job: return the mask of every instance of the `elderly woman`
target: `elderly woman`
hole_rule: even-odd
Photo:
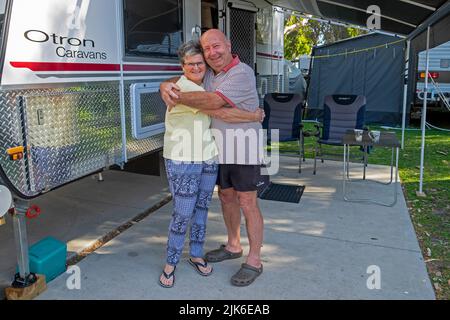
[[[209,276],[213,270],[203,257],[203,247],[205,239],[208,208],[216,181],[218,170],[218,163],[217,159],[218,151],[209,127],[211,122],[210,115],[218,117],[225,121],[234,122],[249,122],[262,117],[261,111],[254,113],[233,109],[227,110],[197,109],[193,106],[187,106],[179,104],[173,108],[167,110],[165,122],[164,150],[163,152],[169,185],[173,198],[173,212],[168,235],[166,264],[160,277],[159,284],[164,287],[169,288],[175,284],[175,269],[180,260],[184,244],[185,236],[190,223],[190,257],[188,261],[201,276]],[[178,53],[184,74],[176,83],[182,92],[203,91],[202,83],[207,67],[202,54],[200,43],[190,40],[179,48]]]

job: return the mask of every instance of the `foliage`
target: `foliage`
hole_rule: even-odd
[[[313,20],[292,15],[285,20],[284,42],[285,44],[285,57],[289,60],[293,60],[304,54],[310,55],[314,46],[331,43],[344,39],[361,35],[367,33],[363,30],[349,27],[338,26]]]

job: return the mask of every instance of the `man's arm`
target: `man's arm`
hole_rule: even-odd
[[[226,105],[228,103],[224,99],[217,94],[216,93],[200,91],[193,92],[182,92],[178,93],[179,99],[174,98],[173,100],[176,104],[180,103],[200,110],[215,110],[220,108]]]
[[[254,112],[245,111],[237,108],[222,107],[222,108],[214,110],[207,110],[207,109],[200,111],[212,117],[220,119],[226,122],[232,123],[255,122],[262,122],[265,116],[264,112],[260,107]]]
[[[177,104],[181,103],[182,104],[196,108],[201,110],[208,109],[212,110],[220,108],[227,104],[225,100],[218,95],[214,93],[200,91],[196,92],[186,92],[184,93],[180,92],[180,88],[174,83],[178,81],[179,77],[174,77],[165,81],[160,84],[160,91],[161,97],[165,103],[169,107],[169,111]]]

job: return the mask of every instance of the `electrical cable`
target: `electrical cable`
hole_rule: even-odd
[[[426,125],[433,129],[446,132],[450,132],[450,129],[441,128],[433,125],[428,122],[426,122]]]

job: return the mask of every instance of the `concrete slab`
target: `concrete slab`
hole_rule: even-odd
[[[164,257],[164,235],[148,238],[137,238],[133,232],[127,232],[121,240],[115,241],[80,263],[81,275],[81,290],[68,290],[66,286],[67,274],[50,284],[48,291],[42,294],[38,299],[227,299],[383,299],[433,299],[432,291],[428,290],[426,274],[420,280],[415,277],[423,272],[420,268],[420,253],[376,247],[348,242],[338,242],[329,239],[313,238],[296,234],[287,234],[283,237],[269,229],[266,233],[266,244],[263,252],[264,274],[249,288],[235,288],[229,282],[229,278],[237,271],[242,260],[228,261],[214,265],[215,272],[211,277],[201,278],[186,262],[187,254],[176,271],[176,290],[166,290],[156,284]],[[368,267],[376,263],[381,271],[381,290],[369,290],[366,285],[369,276],[366,272]],[[142,228],[139,232],[155,233],[155,229]],[[214,230],[217,226],[218,222],[212,222],[209,226]],[[294,241],[298,247],[285,245]],[[128,243],[139,240],[139,245]],[[408,265],[407,272],[401,266]],[[216,247],[209,245],[208,249]]]
[[[272,179],[273,182],[298,184],[305,185],[306,189],[298,206],[280,202],[276,203],[286,220],[284,221],[278,219],[274,221],[266,219],[266,225],[271,222],[278,223],[275,227],[282,231],[298,231],[306,234],[382,246],[413,250],[420,250],[407,208],[400,184],[387,186],[371,182],[360,182],[352,183],[350,190],[350,195],[360,197],[371,197],[383,201],[390,201],[393,197],[394,186],[399,200],[394,207],[386,207],[372,204],[356,203],[343,201],[342,188],[342,175],[343,169],[340,162],[327,161],[323,164],[318,165],[317,175],[313,175],[311,169],[312,161],[308,160],[302,174],[297,173],[297,161],[293,158],[283,157],[282,161],[283,165],[280,169],[279,174]],[[382,181],[388,181],[390,176],[390,168],[385,166],[369,165],[367,172],[367,179],[374,179]],[[362,178],[362,166],[352,164],[352,178]]]
[[[165,199],[170,195],[165,178],[117,171],[105,171],[103,175],[104,181],[99,183],[94,176],[84,178],[35,199],[31,202],[40,206],[43,212],[39,218],[27,221],[28,241],[30,245],[47,236],[52,236],[68,244],[68,257],[70,257],[95,243],[100,238],[141,213],[151,207]],[[7,224],[0,229],[0,298],[3,298],[3,288],[10,286],[15,272],[16,255],[12,219],[8,216]]]
[[[265,273],[249,288],[236,288],[230,284],[229,279],[238,269],[245,258],[214,264],[215,273],[208,278],[200,277],[186,261],[188,252],[186,247],[183,259],[176,271],[175,289],[162,289],[157,283],[164,262],[167,231],[171,213],[171,203],[165,206],[132,227],[77,264],[81,271],[81,290],[69,290],[65,284],[70,274],[64,274],[49,284],[48,289],[38,299],[370,299],[434,299],[435,297],[400,187],[396,185],[399,199],[393,209],[370,204],[348,203],[342,200],[342,169],[340,163],[328,161],[320,166],[316,176],[312,176],[311,161],[306,161],[302,175],[296,172],[296,159],[283,157],[281,170],[273,181],[306,185],[305,192],[299,204],[270,201],[260,201],[265,220],[265,239],[262,254]],[[215,194],[210,210],[205,250],[213,249],[226,241],[226,232],[222,218],[218,198]],[[387,186],[368,184],[358,186],[355,192],[367,192],[381,198],[392,196]],[[379,267],[381,288],[372,290],[367,287],[371,266]],[[369,166],[369,177],[388,178],[389,168],[381,166]],[[248,248],[244,224],[241,225],[243,243],[246,253]]]

